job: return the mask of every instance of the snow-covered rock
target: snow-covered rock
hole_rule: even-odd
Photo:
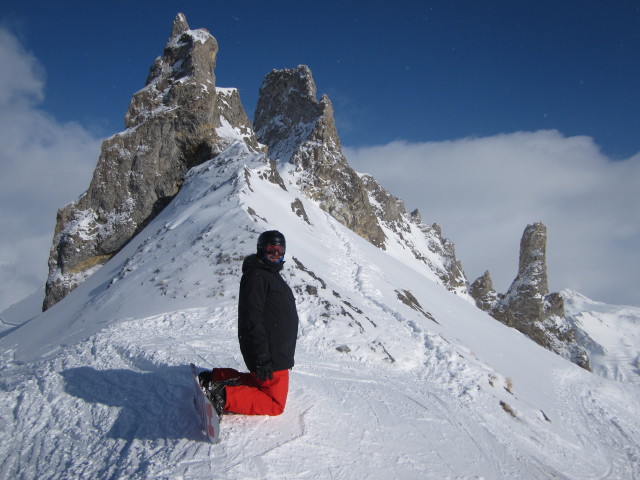
[[[491,315],[505,324],[519,330],[544,347],[559,354],[586,369],[590,369],[588,356],[584,347],[577,342],[572,326],[565,317],[563,298],[557,293],[549,293],[546,263],[546,227],[541,221],[526,226],[521,241],[518,273],[506,294],[496,302],[490,310]]]
[[[296,167],[291,173],[296,176],[296,182],[307,197],[315,201],[326,211],[343,224],[377,246],[384,247],[385,238],[371,207],[366,189],[356,172],[349,166],[343,153],[334,120],[332,104],[326,94],[318,101],[316,97],[316,87],[308,66],[300,66],[294,69],[274,70],[266,75],[261,87],[254,120],[254,127],[258,140],[269,147],[269,157],[276,161],[290,163]]]
[[[489,271],[487,270],[469,286],[469,293],[474,298],[477,307],[484,311],[489,312],[496,304],[501,297],[494,289],[492,280]]]
[[[99,159],[89,188],[78,200],[59,210],[49,261],[49,275],[46,285],[45,309],[55,304],[100,267],[119,250],[174,198],[181,186],[186,173],[190,168],[214,157],[233,141],[240,139],[253,149],[260,150],[236,89],[216,89],[213,69],[218,49],[217,40],[205,30],[190,30],[184,15],[179,14],[174,21],[171,34],[162,56],[157,58],[151,69],[144,88],[134,95],[125,118],[126,130],[104,141]]]

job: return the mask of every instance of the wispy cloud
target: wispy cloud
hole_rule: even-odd
[[[87,186],[98,157],[101,141],[79,125],[72,123],[61,123],[38,107],[44,98],[45,73],[36,58],[24,49],[16,37],[6,28],[0,27],[0,146],[0,177],[2,181],[0,192],[0,272],[0,311],[42,286],[46,280],[48,251],[51,245],[57,209],[76,198]]]
[[[467,138],[454,141],[422,143],[395,142],[385,145],[345,150],[349,162],[356,170],[372,174],[395,195],[404,200],[408,209],[419,208],[425,221],[439,223],[443,228],[443,233],[455,243],[457,253],[471,282],[489,268],[497,290],[504,292],[517,274],[519,243],[525,225],[537,221],[543,221],[548,227],[547,253],[550,289],[572,288],[597,300],[640,305],[640,292],[637,287],[640,280],[640,195],[636,192],[640,183],[640,153],[624,161],[612,161],[601,153],[590,137],[565,137],[555,130],[505,134],[483,138]]]

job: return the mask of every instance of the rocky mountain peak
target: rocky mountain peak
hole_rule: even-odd
[[[134,94],[125,117],[126,130],[104,141],[99,159],[89,187],[80,199],[59,210],[49,261],[49,274],[43,308],[47,309],[61,299],[117,252],[171,201],[181,187],[185,174],[190,168],[214,157],[232,142],[245,142],[252,150],[260,149],[236,89],[218,89],[215,85],[214,69],[218,47],[216,39],[204,29],[190,30],[184,14],[178,14],[172,25],[171,34],[161,56],[153,63],[144,88]]]
[[[211,97],[215,90],[215,78],[214,71],[218,49],[217,40],[204,29],[190,30],[183,14],[178,14],[174,22],[169,39],[163,50],[163,55],[157,58],[151,68],[145,84],[145,88],[135,94],[130,104],[125,120],[126,128],[132,128],[147,120],[150,114],[157,113],[159,109],[179,108],[186,98],[201,90],[205,96]]]
[[[518,273],[506,294],[498,299],[488,311],[491,315],[503,323],[519,330],[544,347],[558,354],[589,370],[589,360],[584,348],[578,345],[573,328],[565,317],[563,298],[557,293],[549,293],[546,262],[546,248],[547,232],[546,227],[541,221],[526,226],[521,241]],[[477,303],[483,304],[487,294],[492,295],[485,280],[478,279],[474,284],[476,288],[471,291]]]
[[[269,147],[269,157],[276,161],[294,164],[293,180],[309,198],[318,202],[319,206],[341,223],[382,249],[386,249],[389,242],[395,242],[425,264],[448,289],[461,293],[466,292],[466,280],[460,262],[456,259],[453,244],[443,237],[437,224],[432,227],[422,224],[419,212],[407,213],[403,202],[386,190],[371,175],[360,175],[351,168],[344,156],[335,124],[332,102],[325,94],[318,102],[316,95],[316,87],[309,67],[302,65],[294,69],[274,70],[267,75],[262,84],[254,121],[254,128],[259,141]],[[421,239],[416,243],[410,239],[416,237]]]
[[[529,315],[533,318],[539,318],[544,309],[543,300],[548,293],[548,283],[546,263],[546,246],[547,232],[546,227],[541,221],[526,226],[522,236],[520,246],[518,274],[510,287],[502,302],[503,306],[518,303],[520,315]]]
[[[547,230],[545,225],[540,222],[536,222],[527,226],[524,231],[521,240],[519,260],[519,270],[516,280],[519,284],[526,285],[531,289],[531,296],[535,296],[542,297],[548,294],[548,281],[546,263],[546,250]]]
[[[175,18],[173,22],[171,31],[170,38],[176,37],[189,30],[189,26],[187,22],[186,16],[182,13],[178,13]]]
[[[319,102],[316,98],[316,87],[308,66],[299,66],[293,69],[274,70],[266,76],[261,87],[254,120],[254,128],[259,141],[268,146],[270,158],[278,162],[288,162],[295,165],[295,181],[306,195],[319,203],[320,207],[346,226],[379,247],[384,247],[385,236],[372,210],[366,188],[358,175],[348,164],[343,154],[335,125],[332,106],[328,97],[323,96]]]
[[[310,69],[303,64],[295,68],[279,70],[274,70],[265,76],[260,92],[254,118],[254,129],[261,142],[269,146],[269,156],[280,161],[294,163],[294,155],[302,144],[314,134],[317,140],[330,140],[339,147],[339,141],[333,120],[333,110],[328,97],[323,96],[319,103],[316,97],[316,87]],[[298,155],[297,161],[305,161],[304,156]],[[320,131],[317,124],[321,124],[325,127]],[[341,155],[335,155],[333,159],[341,158]]]

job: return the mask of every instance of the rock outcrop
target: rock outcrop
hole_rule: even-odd
[[[218,47],[216,39],[204,29],[190,30],[184,15],[179,14],[174,21],[170,37],[162,56],[157,58],[150,70],[145,87],[134,95],[125,117],[126,130],[104,141],[98,163],[88,190],[76,201],[59,210],[49,262],[49,274],[43,308],[47,309],[60,300],[116,253],[157,214],[164,208],[178,192],[186,172],[192,167],[212,158],[233,141],[243,141],[253,149],[260,149],[236,89],[216,89],[214,71]]]
[[[357,173],[349,166],[343,153],[334,120],[332,104],[326,94],[318,101],[316,97],[316,87],[308,66],[299,66],[295,69],[275,70],[266,75],[261,88],[254,119],[254,127],[258,140],[269,147],[269,157],[278,162],[289,162],[295,166],[296,182],[308,197],[318,202],[319,206],[343,224],[378,247],[384,248],[385,236],[373,213],[366,188]]]
[[[488,310],[492,316],[503,323],[520,331],[542,346],[557,353],[584,368],[589,370],[589,360],[585,349],[576,342],[574,330],[565,317],[563,298],[557,293],[549,293],[546,263],[546,226],[539,222],[526,226],[521,242],[518,274],[505,295],[497,300]],[[476,287],[472,294],[478,303],[487,306],[487,301],[492,295],[492,288],[486,281],[488,274],[484,280],[478,279],[473,283]]]
[[[436,223],[429,225],[423,223],[420,213],[417,209],[411,212],[407,211],[403,201],[394,196],[377,182],[370,174],[360,175],[369,194],[374,214],[382,227],[388,242],[395,241],[404,249],[408,250],[417,259],[425,264],[445,287],[454,293],[466,294],[468,282],[464,273],[461,262],[456,258],[454,243],[442,236],[441,227]]]
[[[474,298],[477,307],[482,310],[489,312],[494,307],[501,297],[494,289],[492,280],[489,271],[485,271],[483,275],[474,281],[469,288],[470,295]]]

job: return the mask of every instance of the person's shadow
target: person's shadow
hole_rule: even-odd
[[[106,435],[111,438],[124,439],[128,441],[135,439],[187,439],[204,441],[206,438],[200,427],[200,423],[194,406],[192,380],[190,369],[186,366],[154,366],[155,370],[141,373],[126,369],[110,370],[98,370],[88,367],[81,367],[69,369],[61,373],[65,382],[65,392],[89,402],[112,406],[121,407],[118,417]]]

